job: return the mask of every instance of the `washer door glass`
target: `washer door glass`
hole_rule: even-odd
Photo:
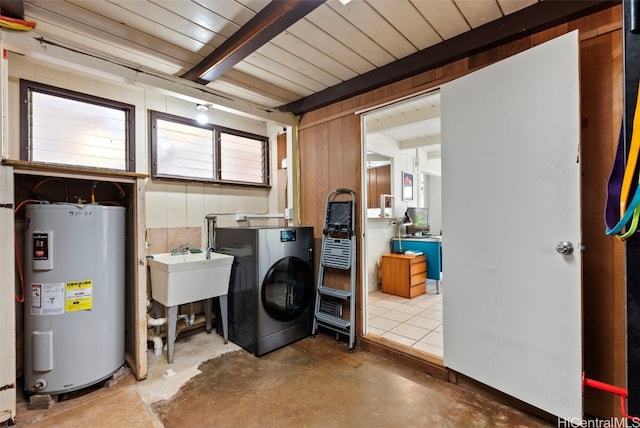
[[[314,287],[312,270],[306,262],[296,257],[285,257],[274,264],[269,270],[263,281],[262,292],[262,304],[268,314],[276,320],[285,322],[295,320],[312,304]]]

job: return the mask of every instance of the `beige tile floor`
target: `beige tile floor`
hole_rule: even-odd
[[[435,281],[429,280],[427,284],[427,294],[410,299],[383,293],[378,290],[368,294],[368,332],[378,335],[401,344],[441,357],[443,356],[442,294],[437,294]],[[439,289],[442,293],[442,282]]]

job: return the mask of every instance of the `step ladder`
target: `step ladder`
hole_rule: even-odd
[[[349,353],[353,352],[355,344],[355,294],[356,272],[354,267],[356,248],[354,225],[355,217],[355,193],[348,189],[335,189],[328,194],[326,206],[326,216],[322,239],[322,244],[315,303],[315,308],[312,331],[312,336],[316,336],[319,326],[336,332],[336,341],[339,341],[340,334],[349,335]],[[338,284],[329,285],[325,284],[325,270],[350,271],[348,290]],[[344,306],[349,303],[349,311],[348,318],[344,316]],[[344,277],[344,275],[331,275],[332,279]]]

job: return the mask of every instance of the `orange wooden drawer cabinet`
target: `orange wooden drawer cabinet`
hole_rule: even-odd
[[[382,292],[408,298],[412,298],[426,293],[426,287],[427,269],[426,256],[422,255],[418,256],[408,256],[401,254],[386,254],[382,256],[381,269]]]

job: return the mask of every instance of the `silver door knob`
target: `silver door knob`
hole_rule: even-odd
[[[562,241],[557,244],[556,249],[557,252],[563,255],[569,255],[573,253],[574,249],[573,244],[570,242],[566,241]]]

